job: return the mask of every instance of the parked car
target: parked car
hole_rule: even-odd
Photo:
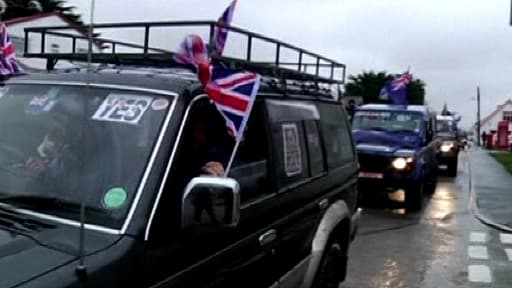
[[[392,189],[405,189],[405,200],[408,207],[412,209],[418,209],[422,207],[423,194],[434,192],[437,181],[437,143],[434,137],[434,131],[435,117],[426,106],[418,105],[410,105],[406,107],[383,104],[366,104],[356,110],[352,125],[360,166],[359,176],[361,193],[366,197],[370,197],[379,190]]]
[[[251,54],[242,60],[218,58],[232,66],[254,70],[262,75],[261,87],[244,135],[228,177],[201,176],[200,166],[216,157],[229,157],[235,141],[227,132],[224,121],[189,68],[178,66],[166,52],[124,54],[115,52],[93,54],[92,59],[97,62],[117,65],[97,69],[92,72],[48,73],[16,77],[6,82],[0,98],[0,235],[0,287],[336,287],[345,277],[350,243],[356,233],[359,214],[357,207],[357,165],[355,149],[346,114],[341,103],[331,89],[321,89],[316,85],[304,85],[304,81],[337,86],[343,80],[281,68],[275,64],[250,63]],[[84,60],[84,53],[47,53],[43,51],[26,52],[25,57],[43,57],[49,60],[49,68],[57,59]],[[141,27],[162,29],[188,24],[182,23],[139,23],[122,26],[130,29]],[[249,32],[242,32],[247,36],[265,41],[274,46],[290,45]],[[26,33],[40,33],[42,38],[51,34],[52,28],[29,28]],[[329,60],[329,67],[344,68],[342,64]],[[294,47],[304,56],[321,57]],[[206,22],[205,27],[214,27],[216,22]],[[142,50],[151,51],[145,43]]]

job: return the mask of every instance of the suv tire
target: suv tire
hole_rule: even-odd
[[[343,243],[333,235],[328,242],[320,263],[313,287],[316,288],[338,288],[340,284],[345,278],[347,270],[348,257],[347,252],[349,247],[344,247]]]
[[[448,176],[452,177],[456,177],[457,175],[458,161],[458,157],[456,157],[454,158],[449,160],[447,164],[447,172]]]
[[[423,197],[425,186],[423,181],[421,181],[421,182],[409,184],[404,190],[405,190],[405,200],[407,208],[412,210],[414,211],[419,210],[422,208],[423,204]]]

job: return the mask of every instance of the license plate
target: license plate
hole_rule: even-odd
[[[377,179],[381,179],[383,178],[383,174],[381,173],[363,172],[359,172],[359,177],[362,178],[368,178]]]

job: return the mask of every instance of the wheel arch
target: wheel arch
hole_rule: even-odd
[[[333,235],[341,240],[344,247],[341,248],[347,249],[350,243],[351,219],[351,213],[346,203],[342,200],[338,200],[329,206],[329,208],[324,213],[315,233],[311,246],[311,253],[310,258],[303,282],[301,287],[311,287],[313,283],[322,259],[323,253],[329,240]]]

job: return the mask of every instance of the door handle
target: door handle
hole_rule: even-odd
[[[262,247],[268,246],[269,245],[277,240],[277,231],[274,229],[273,229],[266,232],[259,236],[259,242]]]

